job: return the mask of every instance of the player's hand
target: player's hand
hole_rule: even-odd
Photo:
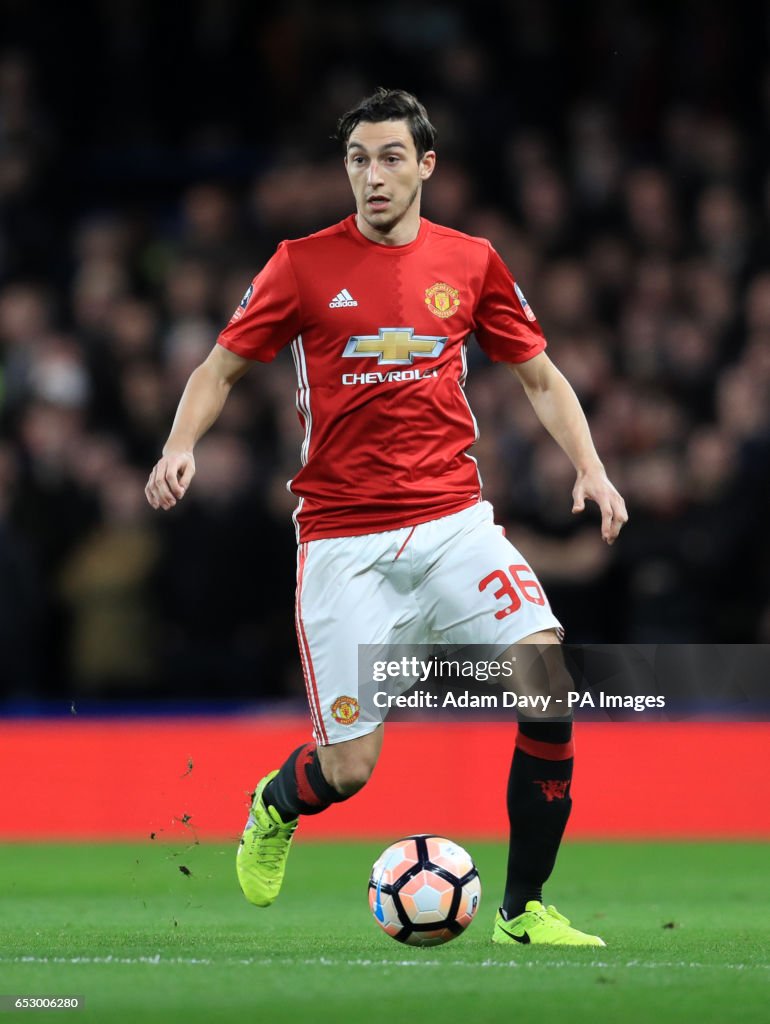
[[[599,466],[583,473],[579,473],[572,493],[573,499],[572,513],[577,514],[584,511],[586,498],[595,501],[600,509],[602,517],[601,536],[607,544],[612,545],[617,538],[623,526],[629,520],[624,500],[606,476],[603,467]]]
[[[154,509],[169,509],[176,505],[177,501],[183,498],[195,473],[195,461],[191,451],[179,451],[164,455],[153,468],[145,489],[147,500]]]

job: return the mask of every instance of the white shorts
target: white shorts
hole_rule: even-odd
[[[315,739],[319,745],[335,744],[371,732],[377,724],[358,717],[358,644],[484,644],[504,649],[534,633],[549,629],[562,630],[536,577],[518,550],[506,539],[502,527],[495,525],[491,504],[482,501],[458,513],[399,530],[341,538],[322,539],[301,544],[298,553],[296,604],[297,632]]]

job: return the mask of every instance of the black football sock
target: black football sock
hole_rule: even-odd
[[[529,900],[542,901],[542,887],[551,874],[572,806],[570,787],[573,770],[572,722],[520,722],[508,781],[507,800],[510,829],[510,840],[506,886],[502,908],[505,917],[509,919],[522,913]]]
[[[275,777],[269,782],[263,791],[263,799],[266,805],[274,806],[284,822],[297,818],[300,814],[311,815],[320,813],[333,803],[340,802],[346,798],[330,785],[323,775],[315,743],[307,743],[296,749],[286,760]]]

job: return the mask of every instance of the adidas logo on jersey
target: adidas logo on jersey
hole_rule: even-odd
[[[329,304],[329,308],[357,307],[358,303],[351,295],[347,289],[342,289],[332,300]]]

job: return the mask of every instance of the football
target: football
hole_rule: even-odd
[[[389,846],[374,863],[369,882],[369,903],[375,920],[386,933],[398,941],[417,946],[435,946],[451,940],[463,932],[474,918],[480,902],[481,888],[478,872],[470,855],[462,848],[447,838],[430,834],[406,837]]]

